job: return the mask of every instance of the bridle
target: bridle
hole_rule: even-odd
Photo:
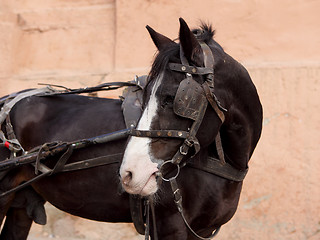
[[[138,137],[161,138],[177,138],[184,139],[184,141],[177,152],[170,161],[175,165],[179,165],[184,157],[188,154],[190,148],[193,147],[195,151],[194,156],[200,151],[200,144],[196,136],[203,119],[209,102],[213,108],[223,124],[225,117],[223,111],[228,111],[222,107],[214,93],[214,57],[208,45],[204,43],[200,43],[203,51],[205,67],[200,67],[190,66],[183,53],[182,47],[180,50],[181,63],[168,63],[169,70],[185,73],[187,77],[181,81],[174,100],[173,109],[175,114],[179,116],[193,120],[192,126],[189,131],[175,130],[142,130],[132,129],[130,135]],[[207,77],[202,85],[193,79],[192,75],[204,75]],[[224,160],[223,153],[221,156]],[[218,149],[222,149],[222,145],[221,147]]]
[[[130,133],[131,136],[139,137],[160,138],[177,138],[184,139],[182,144],[171,160],[167,161],[175,165],[179,166],[182,160],[188,153],[190,148],[193,147],[195,156],[200,150],[200,144],[196,136],[205,114],[208,104],[209,103],[223,124],[225,117],[224,112],[227,111],[220,103],[214,93],[214,57],[211,50],[208,45],[203,42],[200,42],[204,57],[204,67],[200,67],[190,66],[183,52],[183,50],[180,46],[180,55],[181,63],[168,63],[169,70],[185,73],[187,77],[181,81],[174,99],[173,110],[176,115],[193,120],[192,126],[189,131],[175,130],[142,130],[132,129]],[[221,141],[220,132],[218,132],[215,140],[219,158],[222,164],[226,164]],[[205,75],[205,80],[202,85],[193,79],[192,75]]]
[[[186,73],[186,78],[181,81],[176,94],[173,105],[174,113],[179,116],[193,120],[192,126],[189,131],[171,130],[140,130],[132,129],[130,135],[138,137],[143,137],[158,138],[162,137],[167,138],[177,138],[184,139],[182,144],[171,160],[165,161],[160,167],[161,178],[165,181],[170,182],[171,188],[174,195],[174,200],[181,215],[186,225],[189,229],[197,238],[207,240],[213,238],[220,229],[220,225],[209,238],[204,238],[198,235],[190,226],[185,218],[182,206],[182,197],[176,179],[180,172],[180,168],[189,163],[187,162],[181,163],[183,159],[188,153],[190,148],[194,148],[194,157],[200,150],[200,144],[196,136],[205,114],[208,104],[214,109],[222,124],[225,119],[224,112],[227,111],[220,103],[214,92],[214,57],[210,48],[206,43],[199,41],[204,57],[204,67],[200,67],[190,66],[186,58],[180,44],[180,55],[181,63],[168,63],[169,70]],[[190,163],[190,166],[207,171],[214,174],[232,181],[243,181],[248,169],[242,171],[227,163],[226,164],[219,130],[215,139],[216,146],[219,159],[211,158],[214,160],[205,166],[198,166],[200,164]],[[164,168],[169,164],[177,167],[177,172],[173,177],[165,178],[165,174],[169,172]],[[201,75],[205,76],[205,80],[202,85],[193,79],[192,75]]]

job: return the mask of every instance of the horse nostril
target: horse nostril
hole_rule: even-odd
[[[132,172],[128,171],[125,173],[125,175],[122,180],[123,184],[127,186],[129,185],[132,179]]]

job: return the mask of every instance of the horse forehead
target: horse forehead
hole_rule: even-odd
[[[151,124],[157,116],[158,106],[159,101],[157,96],[156,95],[158,89],[161,84],[163,76],[161,73],[157,78],[155,78],[153,83],[150,86],[148,90],[147,97],[145,104],[145,107],[141,117],[138,125],[137,128],[141,130],[149,130],[151,126]]]
[[[157,101],[157,97],[159,92],[160,86],[162,86],[163,73],[159,74],[154,80],[153,83],[150,88],[149,92],[150,93],[146,95],[149,95],[147,102],[146,106],[147,105],[152,104],[153,101]]]
[[[151,95],[157,96],[156,95],[156,93],[160,87],[160,86],[164,85],[162,84],[163,82],[163,75],[165,74],[161,73],[156,79],[154,84],[152,88]]]
[[[164,71],[162,81],[158,89],[159,89],[158,94],[161,95],[165,94],[168,95],[175,95],[176,92],[182,80],[186,78],[186,75],[183,73],[177,72],[170,70]]]

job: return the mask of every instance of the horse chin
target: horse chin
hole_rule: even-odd
[[[149,179],[139,194],[140,195],[145,197],[148,196],[155,194],[158,190],[158,185],[156,177],[156,174],[152,174],[154,175],[151,175]]]

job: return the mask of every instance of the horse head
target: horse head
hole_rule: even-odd
[[[218,157],[216,142],[217,135],[221,133],[221,139],[224,150],[224,159],[240,170],[245,170],[251,155],[260,135],[262,109],[255,88],[247,72],[242,65],[226,54],[220,45],[213,38],[214,32],[210,26],[204,25],[199,29],[191,31],[185,21],[180,17],[179,44],[147,26],[150,35],[159,52],[153,63],[144,95],[144,105],[143,112],[135,131],[128,141],[120,171],[122,186],[128,193],[146,196],[156,193],[159,188],[161,180],[166,171],[163,171],[163,164],[168,162],[178,164],[182,164],[188,159],[197,157],[206,158],[210,155]]]

